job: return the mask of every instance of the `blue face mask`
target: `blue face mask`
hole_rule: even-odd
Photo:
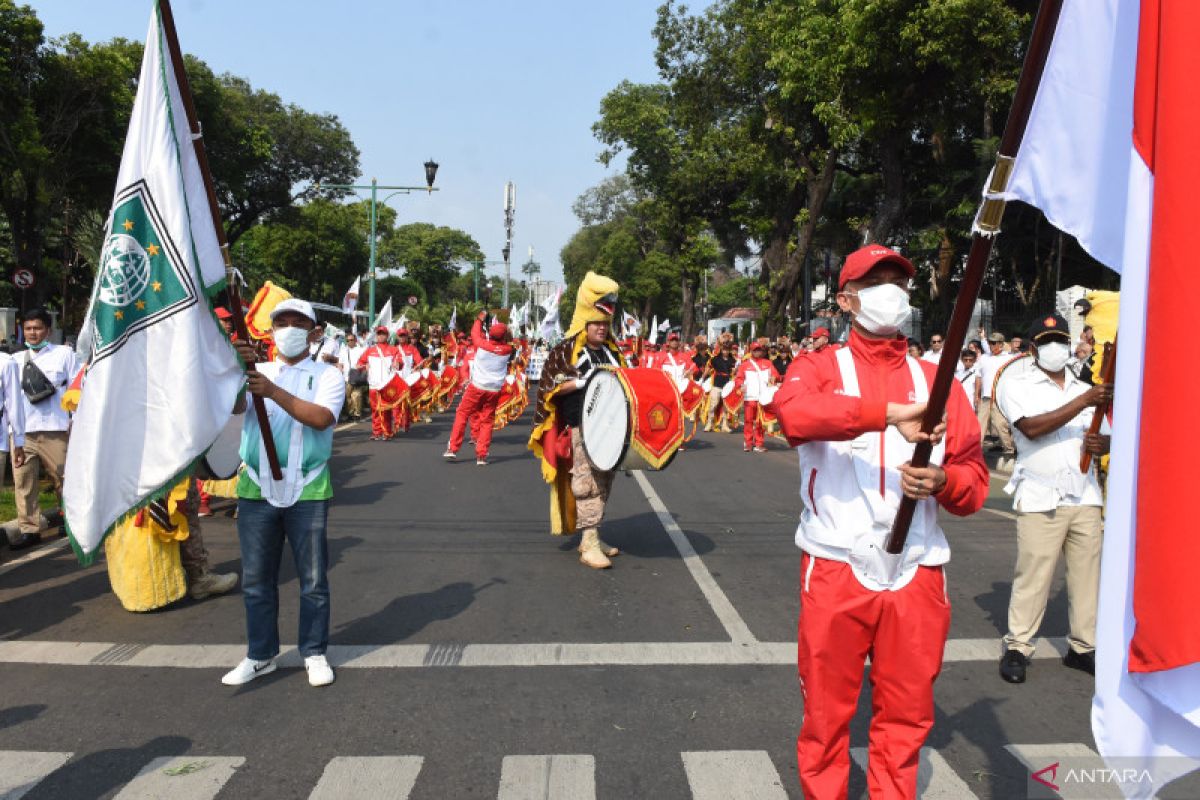
[[[39,351],[44,348],[49,344],[49,340],[44,340],[36,344],[32,344],[27,341],[26,344],[27,347],[35,351]]]

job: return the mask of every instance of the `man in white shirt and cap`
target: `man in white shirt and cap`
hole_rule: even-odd
[[[1014,508],[1017,513],[1018,553],[1000,669],[1001,678],[1010,683],[1024,683],[1060,553],[1065,557],[1070,631],[1064,665],[1095,675],[1094,649],[1102,535],[1102,493],[1094,471],[1083,474],[1079,467],[1084,449],[1098,456],[1108,452],[1109,436],[1087,434],[1096,406],[1108,406],[1112,397],[1112,385],[1087,386],[1066,368],[1070,353],[1068,324],[1062,317],[1053,313],[1036,322],[1029,336],[1037,366],[1005,379],[1007,384],[999,402],[1005,415],[1013,424],[1017,453],[1013,475],[1005,490],[1014,495]]]
[[[1006,339],[1003,333],[993,332],[987,339],[988,350],[979,356],[977,363],[980,385],[980,401],[976,409],[981,429],[981,437],[986,438],[990,429],[994,431],[999,440],[1002,451],[998,469],[1011,469],[1015,448],[1008,422],[993,403],[992,392],[997,374],[1014,356],[1004,350]]]

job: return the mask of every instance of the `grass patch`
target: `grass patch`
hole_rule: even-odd
[[[14,489],[6,487],[0,490],[0,523],[13,519],[17,516]],[[58,498],[54,491],[43,489],[39,497],[39,502],[42,512],[45,513],[58,507]]]

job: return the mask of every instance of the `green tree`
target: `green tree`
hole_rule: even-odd
[[[452,285],[460,273],[462,262],[483,260],[483,254],[478,244],[469,234],[457,229],[425,223],[412,223],[394,228],[382,238],[378,260],[390,270],[404,270],[404,274],[423,288],[425,296],[433,302],[442,302],[450,297]]]

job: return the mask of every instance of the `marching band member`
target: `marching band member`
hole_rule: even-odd
[[[760,400],[766,387],[778,383],[779,377],[772,364],[766,357],[767,346],[760,340],[756,340],[750,344],[750,357],[744,360],[738,367],[735,378],[735,385],[744,389],[744,452],[765,453],[763,424],[759,411]]]
[[[543,462],[543,477],[551,486],[551,531],[558,536],[577,530],[583,531],[579,547],[581,563],[595,569],[607,568],[619,550],[601,541],[598,528],[602,520],[614,473],[594,469],[588,459],[579,427],[587,378],[595,369],[626,366],[611,334],[611,323],[616,307],[618,284],[609,278],[589,272],[581,283],[571,324],[562,341],[550,351],[539,380],[533,430],[528,445]]]
[[[400,354],[396,347],[388,343],[389,332],[386,327],[380,326],[375,330],[375,344],[368,348],[359,358],[356,365],[358,369],[365,369],[367,373],[369,392],[369,403],[372,413],[372,441],[383,441],[395,435],[393,410],[382,408],[380,392],[391,380],[396,371],[397,364]]]
[[[497,406],[515,348],[508,343],[509,333],[506,323],[496,321],[489,327],[489,337],[483,334],[483,322],[487,311],[480,311],[474,323],[471,334],[473,344],[476,349],[470,382],[460,400],[447,449],[443,457],[455,461],[469,420],[472,427],[472,436],[476,451],[476,465],[486,466]]]
[[[916,797],[919,752],[934,721],[933,683],[940,671],[951,616],[942,566],[949,558],[949,546],[937,522],[938,505],[959,516],[977,512],[987,495],[989,475],[981,454],[978,424],[962,389],[952,386],[945,420],[930,436],[921,432],[921,420],[936,367],[906,357],[907,342],[899,331],[911,312],[908,299],[914,268],[902,255],[879,245],[869,245],[848,256],[840,274],[838,305],[853,316],[850,343],[830,357],[796,359],[772,404],[790,444],[799,448],[803,510],[795,539],[802,550],[801,607],[798,628],[798,663],[805,712],[797,744],[800,783],[806,798],[846,798],[850,772],[849,731],[861,688],[865,658],[870,655],[873,711],[869,741],[868,793],[873,797]],[[917,499],[918,505],[903,554],[891,558],[882,550],[902,495]],[[916,442],[927,439],[936,445],[931,465],[917,470],[908,463]]]
[[[723,406],[722,399],[722,391],[737,369],[737,360],[733,350],[733,338],[725,338],[724,333],[719,339],[719,350],[708,363],[713,382],[708,398],[708,416],[705,422],[704,431],[711,431],[720,419],[720,431],[724,433],[732,432],[729,422],[731,416]]]
[[[683,377],[690,373],[692,365],[688,357],[680,351],[681,343],[680,336],[674,332],[667,336],[666,349],[656,361],[655,366],[669,374],[675,381],[677,385],[681,384]]]

